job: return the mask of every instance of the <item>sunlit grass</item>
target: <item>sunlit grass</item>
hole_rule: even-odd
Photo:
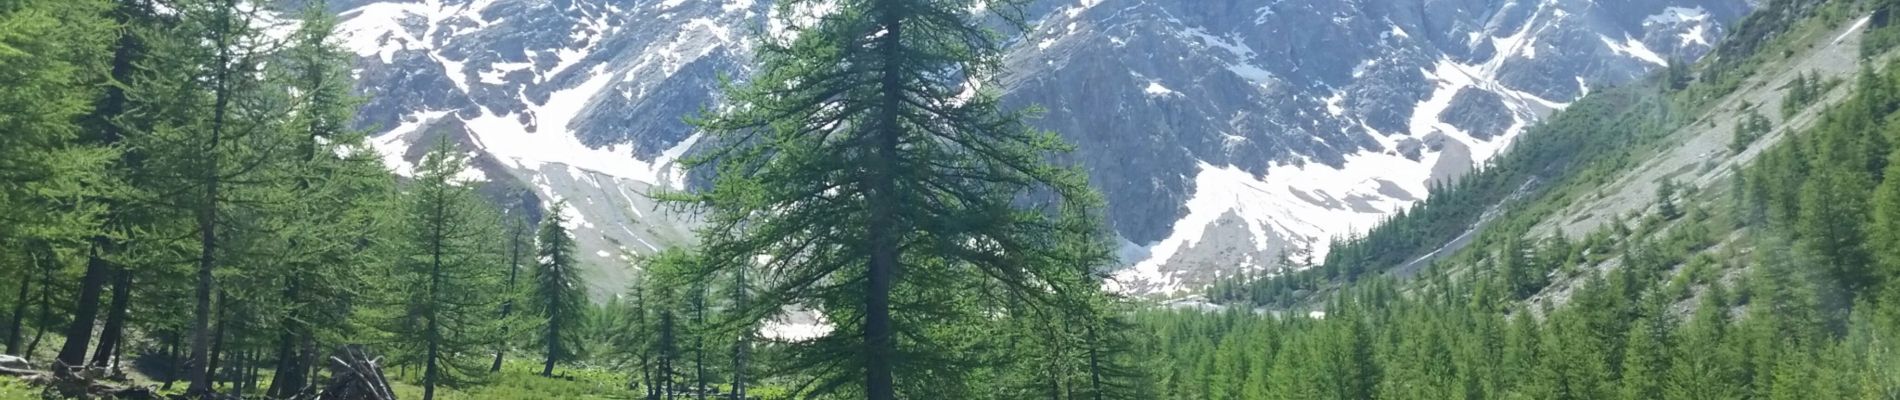
[[[482,378],[477,382],[459,387],[437,386],[435,398],[445,400],[577,399],[582,400],[633,399],[639,396],[625,385],[626,374],[594,368],[561,367],[556,369],[556,377],[543,377],[539,375],[540,365],[532,362],[511,360],[504,364],[502,371]],[[395,376],[396,371],[388,371],[398,398],[420,399],[423,391],[419,378],[412,372],[406,380]]]
[[[36,399],[40,397],[40,391],[13,377],[0,377],[0,399],[10,400],[21,399]]]

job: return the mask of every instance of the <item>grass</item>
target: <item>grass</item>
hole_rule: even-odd
[[[634,399],[638,397],[634,391],[625,387],[626,374],[594,368],[563,367],[556,370],[557,377],[551,378],[539,376],[540,364],[531,362],[510,360],[500,372],[483,378],[479,381],[460,387],[437,386],[435,398],[443,400],[477,400],[554,399],[605,400]],[[423,391],[417,376],[412,372],[408,380],[393,376],[398,371],[388,370],[391,375],[392,385],[400,399],[420,399]]]
[[[40,391],[13,377],[0,377],[0,400],[15,400],[36,399],[40,398]]]
[[[624,386],[626,374],[595,368],[561,368],[556,371],[561,377],[550,378],[539,376],[539,364],[526,361],[505,363],[503,371],[462,387],[437,386],[436,398],[442,400],[525,400],[535,399],[612,400],[637,399],[638,394]],[[13,377],[0,377],[0,400],[18,400],[41,399],[41,390]],[[423,389],[414,373],[407,380],[398,378],[394,369],[387,371],[399,399],[422,399]],[[265,370],[260,377],[260,385],[268,385],[270,374]],[[133,383],[139,385],[157,385],[144,379],[135,379]],[[181,381],[172,392],[181,392],[184,386]],[[229,390],[228,386],[220,384],[220,390]]]

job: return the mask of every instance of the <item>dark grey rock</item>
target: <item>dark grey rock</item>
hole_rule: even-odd
[[[1488,140],[1501,134],[1515,122],[1515,118],[1499,94],[1470,87],[1466,87],[1457,92],[1452,99],[1450,106],[1439,115],[1439,119],[1463,131],[1472,137],[1482,140]]]

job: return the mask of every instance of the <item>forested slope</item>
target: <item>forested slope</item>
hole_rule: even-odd
[[[1885,398],[1900,396],[1900,252],[1900,180],[1892,179],[1900,121],[1899,75],[1881,38],[1896,31],[1883,21],[1891,6],[1878,2],[1772,2],[1751,21],[1782,21],[1783,26],[1738,32],[1752,42],[1692,69],[1675,69],[1644,85],[1598,91],[1526,135],[1506,157],[1365,237],[1352,240],[1311,272],[1215,288],[1212,297],[1232,301],[1228,312],[1145,312],[1137,319],[1158,335],[1150,351],[1168,364],[1157,377],[1164,391],[1183,399],[1321,398],[1756,399]],[[1435,250],[1415,274],[1389,273]],[[1269,319],[1256,307],[1325,310],[1321,313],[1275,312]],[[1519,154],[1554,155],[1561,151],[1571,157],[1514,159]],[[1439,248],[1461,234],[1472,236],[1459,247]],[[1832,65],[1844,53],[1859,66]]]

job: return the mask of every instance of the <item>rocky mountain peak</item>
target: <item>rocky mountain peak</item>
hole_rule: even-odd
[[[1329,240],[1360,230],[1426,196],[1430,183],[1455,177],[1505,148],[1525,127],[1597,86],[1625,83],[1674,62],[1695,60],[1752,6],[1745,0],[1045,0],[1028,5],[1033,25],[1006,55],[1005,100],[1048,110],[1036,124],[1067,136],[1079,149],[1066,160],[1083,165],[1108,200],[1110,223],[1123,240],[1126,268],[1116,275],[1124,291],[1169,294],[1242,270],[1272,270],[1291,249],[1322,255]],[[779,26],[768,0],[355,0],[335,3],[349,47],[361,57],[356,74],[368,99],[360,126],[382,132],[376,143],[399,172],[417,157],[423,141],[451,138],[472,153],[484,177],[545,200],[566,199],[573,205],[583,252],[597,256],[590,282],[602,294],[624,287],[626,257],[686,242],[692,219],[643,197],[649,189],[684,186],[686,174],[671,167],[698,139],[682,118],[717,102],[720,76],[744,79],[754,34]]]

